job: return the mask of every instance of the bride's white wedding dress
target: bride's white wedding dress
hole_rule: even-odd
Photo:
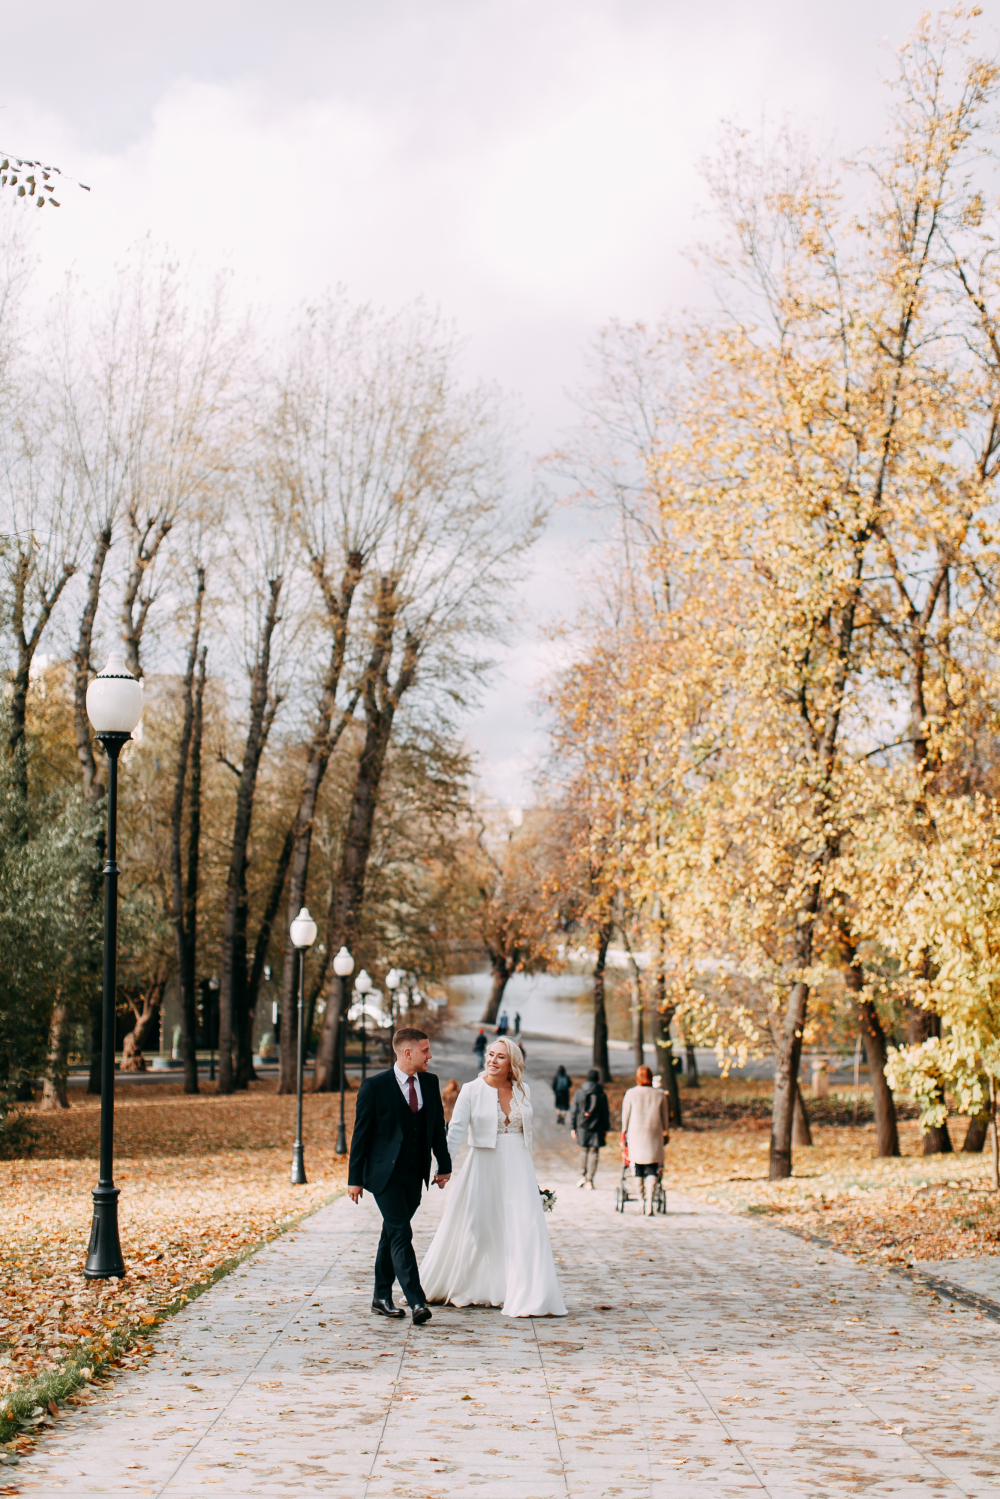
[[[531,1154],[531,1104],[527,1087],[514,1090],[508,1117],[503,1114],[497,1091],[479,1078],[461,1089],[449,1129],[449,1150],[454,1156],[468,1136],[471,1148],[448,1197],[443,1217],[420,1268],[421,1281],[429,1303],[500,1306],[508,1316],[566,1315]]]

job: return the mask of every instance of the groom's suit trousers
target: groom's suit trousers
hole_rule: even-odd
[[[375,1297],[382,1299],[390,1299],[394,1280],[398,1280],[403,1296],[411,1308],[425,1303],[412,1241],[411,1220],[420,1204],[423,1182],[417,1172],[404,1169],[397,1165],[383,1191],[375,1194],[375,1200],[384,1221],[375,1262]]]

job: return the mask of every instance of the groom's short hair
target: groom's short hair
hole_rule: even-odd
[[[417,1028],[409,1027],[404,1027],[395,1031],[392,1040],[393,1050],[397,1051],[407,1044],[423,1042],[428,1039],[427,1034]]]

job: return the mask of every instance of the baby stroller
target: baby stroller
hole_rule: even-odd
[[[632,1174],[627,1154],[623,1151],[623,1161],[620,1182],[616,1190],[616,1211],[623,1214],[626,1203],[633,1201],[642,1204],[643,1196],[639,1180]],[[661,1167],[656,1174],[652,1197],[653,1213],[667,1214],[667,1194],[663,1184]]]

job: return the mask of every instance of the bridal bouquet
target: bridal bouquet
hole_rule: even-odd
[[[556,1202],[556,1194],[554,1190],[538,1187],[542,1201],[543,1211],[547,1212],[551,1212]]]

